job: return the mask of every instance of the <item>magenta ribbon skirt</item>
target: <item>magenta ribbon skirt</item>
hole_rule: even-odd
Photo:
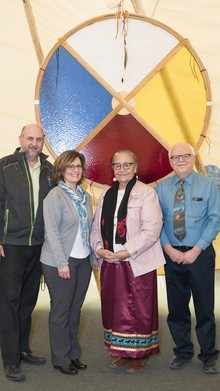
[[[125,261],[118,263],[113,263],[103,262],[101,270],[100,283],[101,281],[101,295],[102,317],[104,332],[104,340],[106,348],[111,356],[137,359],[147,357],[153,354],[159,353],[158,311],[157,288],[157,281],[156,270],[135,278],[131,269],[130,262]]]

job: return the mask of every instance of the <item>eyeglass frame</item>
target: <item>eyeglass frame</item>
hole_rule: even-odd
[[[175,161],[180,160],[181,157],[183,161],[184,159],[184,161],[189,159],[194,156],[196,155],[188,154],[182,154],[180,155],[174,155],[170,157],[170,160]]]
[[[71,164],[66,167],[70,170],[74,170],[77,169],[78,170],[82,170],[83,168],[84,167],[80,164],[74,165],[75,164]]]
[[[135,164],[135,162],[127,162],[123,163],[112,163],[113,170],[114,169],[117,171],[121,170],[122,166],[123,168],[123,169],[127,171],[128,170],[132,167],[131,166]],[[116,168],[115,166],[117,165],[121,167]],[[125,165],[129,165],[130,166],[126,168]]]

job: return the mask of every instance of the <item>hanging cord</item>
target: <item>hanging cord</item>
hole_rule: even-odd
[[[124,79],[124,75],[127,65],[128,58],[127,47],[127,41],[128,25],[129,13],[128,11],[124,9],[124,0],[123,0],[118,3],[114,3],[112,2],[108,3],[108,7],[111,8],[116,8],[115,16],[116,18],[116,34],[115,39],[117,39],[119,31],[120,21],[122,26],[123,42],[124,53],[123,66],[123,74],[121,80],[123,83]]]
[[[122,26],[123,41],[124,51],[123,71],[123,73],[121,81],[123,84],[124,80],[124,76],[127,65],[128,58],[127,47],[127,43],[128,25],[128,21],[129,15],[128,11],[124,9],[123,1],[122,1],[118,4],[118,8],[116,13],[117,23],[118,24],[118,21],[121,20]],[[118,35],[118,26],[117,27],[117,33]],[[117,39],[117,35],[116,36]]]
[[[208,147],[208,154],[210,157],[211,143],[210,138],[207,136],[203,134],[199,134],[201,135],[199,136],[204,138],[206,143],[207,143]]]

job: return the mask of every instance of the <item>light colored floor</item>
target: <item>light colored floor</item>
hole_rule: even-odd
[[[4,375],[2,365],[0,365],[0,391],[37,391],[41,390],[48,391],[71,391],[75,390],[82,391],[110,391],[114,390],[127,391],[133,390],[144,391],[179,391],[219,391],[220,375],[208,375],[204,374],[201,363],[198,359],[199,348],[194,327],[192,327],[192,338],[195,349],[195,355],[191,363],[182,371],[174,371],[167,368],[172,355],[173,342],[166,323],[167,311],[165,280],[164,275],[158,275],[158,299],[159,305],[160,347],[161,353],[149,359],[141,373],[131,375],[126,373],[126,367],[115,371],[110,366],[112,359],[105,351],[103,340],[103,331],[101,322],[100,299],[95,279],[93,275],[82,311],[81,318],[79,338],[82,348],[82,360],[88,364],[88,370],[81,373],[77,377],[63,376],[59,371],[55,371],[51,364],[48,326],[49,302],[48,290],[40,291],[38,302],[33,315],[31,346],[34,353],[43,355],[47,360],[47,364],[42,366],[31,366],[22,362],[22,367],[26,376],[26,381],[19,384],[7,380]],[[216,271],[216,318],[217,330],[216,347],[220,347],[220,271]],[[192,307],[192,322],[194,323],[194,312]]]

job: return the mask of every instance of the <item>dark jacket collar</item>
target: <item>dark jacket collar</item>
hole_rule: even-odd
[[[14,154],[18,160],[19,161],[21,162],[23,158],[24,156],[24,158],[27,163],[27,160],[25,152],[20,152],[20,147],[19,147],[15,150]],[[41,163],[43,163],[49,156],[44,154],[44,153],[41,152],[39,156],[40,158]]]

